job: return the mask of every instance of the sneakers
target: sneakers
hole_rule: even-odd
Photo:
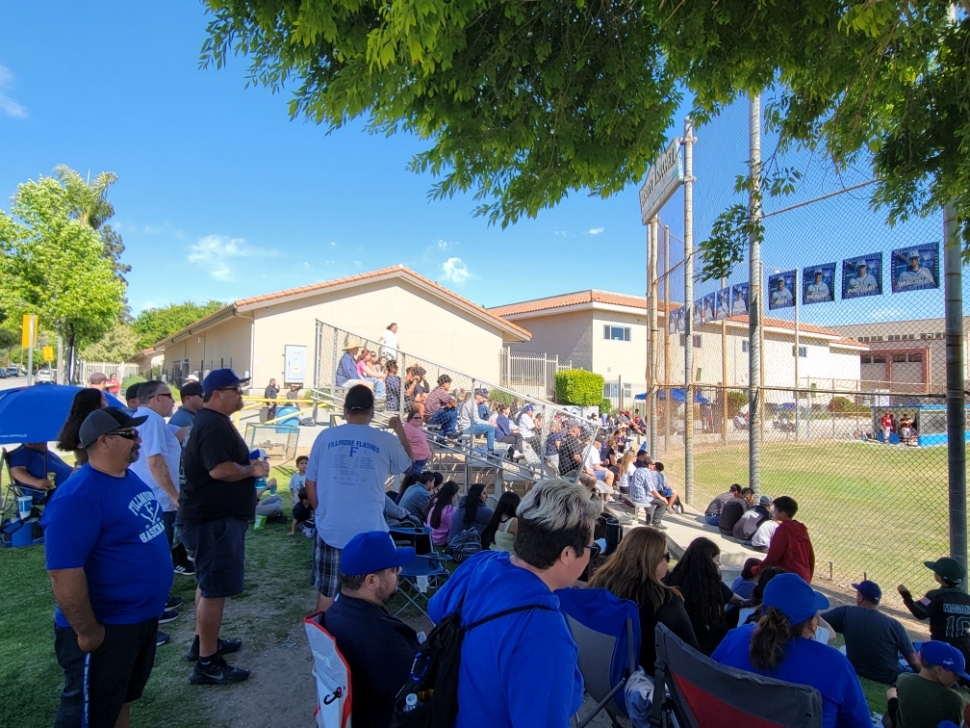
[[[189,681],[194,684],[226,684],[242,682],[248,679],[251,671],[229,665],[221,656],[215,655],[208,660],[206,665],[201,660],[197,661],[193,670],[189,677]]]
[[[162,614],[159,618],[158,623],[161,624],[165,624],[174,621],[179,615],[178,611],[174,609],[165,609]]]
[[[158,629],[156,637],[156,646],[161,646],[169,642],[169,635]]]
[[[195,570],[194,565],[188,561],[174,566],[174,573],[178,575],[191,576],[195,576]]]
[[[663,525],[658,523],[659,524],[651,524],[651,527],[658,530],[665,531],[669,529],[667,527]]]
[[[166,610],[173,609],[178,607],[184,603],[184,599],[182,597],[174,596],[170,596],[166,603],[165,608]]]
[[[218,638],[217,655],[220,656],[236,652],[241,649],[242,643],[239,639],[229,640]],[[190,648],[184,654],[185,660],[196,661],[199,659],[199,638],[196,636]]]

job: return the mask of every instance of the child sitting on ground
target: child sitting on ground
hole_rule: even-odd
[[[304,487],[306,478],[306,472],[308,461],[308,456],[302,455],[297,457],[296,464],[298,471],[292,475],[289,485],[289,489],[291,497],[291,503],[295,506],[299,500],[298,494],[300,489]]]
[[[301,487],[297,493],[297,497],[294,503],[292,512],[293,518],[289,535],[295,535],[297,527],[301,528],[308,522],[312,522],[314,515],[313,510],[308,499],[307,492],[305,487]]]
[[[967,679],[963,654],[953,646],[939,641],[923,642],[921,653],[922,666],[918,674],[908,673],[899,676],[896,688],[891,688],[887,691],[889,724],[906,728],[935,728],[947,720],[959,726],[964,719],[964,712],[970,697],[964,689],[953,690],[960,678]]]

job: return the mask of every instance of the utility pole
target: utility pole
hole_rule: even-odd
[[[945,297],[946,373],[947,443],[950,553],[966,570],[968,557],[966,459],[965,430],[965,396],[962,271],[961,244],[959,238],[956,208],[949,204],[944,211],[944,263]]]
[[[748,307],[749,329],[749,485],[755,492],[756,496],[760,494],[760,474],[762,431],[761,397],[762,375],[761,357],[762,297],[762,280],[759,237],[753,231],[749,238],[749,296]],[[749,193],[749,221],[755,224],[760,222],[761,212],[760,189],[761,159],[761,118],[760,95],[751,96],[749,110],[749,174],[751,179]]]
[[[684,324],[685,336],[685,411],[684,415],[685,471],[685,498],[688,504],[694,504],[694,456],[693,403],[694,396],[693,379],[693,185],[693,145],[694,141],[692,120],[687,116],[684,127],[684,215],[685,219],[684,236],[684,298],[685,320]],[[671,401],[668,393],[668,407]]]
[[[657,365],[658,331],[657,327],[658,315],[658,291],[657,278],[659,217],[655,216],[650,220],[648,229],[649,247],[648,279],[649,283],[648,293],[649,311],[648,323],[649,327],[649,355],[647,363],[647,375],[648,385],[647,389],[649,417],[649,451],[652,458],[657,458]]]

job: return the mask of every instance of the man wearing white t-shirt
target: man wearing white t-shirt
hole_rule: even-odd
[[[385,357],[389,360],[397,358],[398,341],[397,336],[398,325],[395,323],[391,323],[382,334],[380,342],[381,344],[381,355]]]
[[[340,589],[340,552],[353,537],[364,532],[390,530],[384,518],[386,480],[391,475],[401,474],[412,465],[412,455],[408,439],[400,419],[395,416],[388,421],[393,434],[369,426],[374,414],[374,393],[365,385],[355,385],[348,390],[344,404],[344,414],[347,424],[328,428],[317,437],[310,452],[305,485],[309,502],[314,509],[317,534],[314,545],[312,584],[319,591],[318,610],[325,611],[332,604]]]
[[[149,486],[162,507],[164,524],[171,547],[173,539],[173,529],[179,502],[179,477],[181,454],[181,446],[173,430],[163,418],[170,416],[174,409],[174,398],[168,385],[161,381],[150,381],[138,386],[138,406],[134,417],[148,417],[137,429],[141,442],[139,459],[130,465],[130,470]]]
[[[538,430],[534,414],[534,405],[528,403],[522,409],[518,418],[518,432],[515,433],[520,440],[518,448],[520,452],[525,452],[525,446],[529,444],[538,456],[541,443],[541,434]]]

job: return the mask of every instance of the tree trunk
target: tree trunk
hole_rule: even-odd
[[[78,384],[79,376],[76,346],[76,335],[72,332],[65,334],[66,346],[66,374],[67,384],[75,385]]]

